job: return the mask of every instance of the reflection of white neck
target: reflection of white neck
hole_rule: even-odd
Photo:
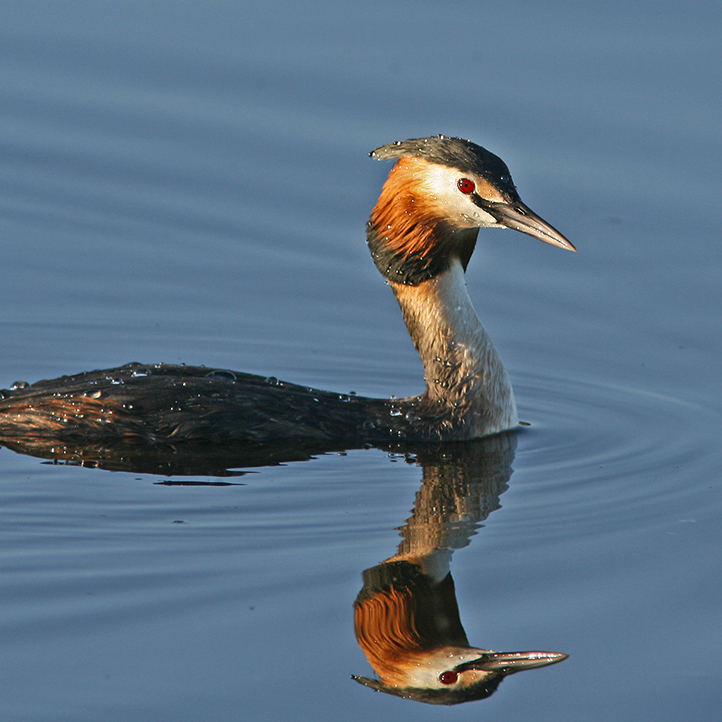
[[[454,259],[447,270],[435,277],[416,286],[390,283],[400,305],[407,328],[424,365],[428,400],[451,408],[461,427],[455,438],[462,439],[475,438],[515,427],[519,423],[510,380],[500,357],[477,315],[467,291],[464,272],[460,261]]]

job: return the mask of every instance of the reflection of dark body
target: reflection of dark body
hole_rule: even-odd
[[[468,440],[510,429],[517,425],[516,407],[508,375],[492,342],[475,313],[465,286],[465,271],[474,249],[479,227],[511,227],[558,247],[574,250],[573,245],[522,203],[503,160],[469,141],[440,136],[389,144],[376,149],[372,155],[380,160],[397,159],[368,222],[368,242],[374,262],[386,278],[399,303],[408,330],[423,361],[427,388],[421,396],[395,400],[373,399],[321,391],[258,376],[200,367],[131,364],[118,368],[75,375],[29,385],[20,382],[0,393],[0,440],[19,450],[62,445],[111,445],[128,442],[148,445],[189,443],[258,444],[305,441],[320,446]]]
[[[419,455],[418,460],[424,470],[424,480],[417,497],[413,514],[401,532],[403,539],[396,555],[363,573],[364,585],[355,602],[355,628],[358,641],[380,680],[354,677],[357,681],[379,691],[432,704],[455,704],[491,696],[505,676],[515,672],[551,664],[565,659],[567,655],[547,652],[499,652],[471,647],[461,623],[449,563],[453,550],[466,546],[478,523],[499,506],[499,496],[507,487],[515,445],[514,436],[500,435],[486,440],[450,446],[433,454]]]

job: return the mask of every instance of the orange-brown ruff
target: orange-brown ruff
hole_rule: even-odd
[[[465,269],[473,252],[478,229],[452,229],[445,217],[447,211],[428,180],[433,177],[433,164],[421,158],[404,157],[391,170],[369,220],[369,228],[376,229],[389,250],[406,260],[413,256],[430,258],[429,249],[435,249],[434,256],[458,254]]]
[[[116,443],[123,441],[176,444],[182,441],[265,443],[288,440],[328,444],[384,443],[390,441],[436,441],[472,439],[516,427],[516,407],[510,382],[500,358],[474,310],[466,290],[464,272],[472,254],[480,227],[509,227],[571,251],[574,246],[521,202],[504,161],[469,140],[439,136],[388,144],[371,152],[378,160],[397,159],[370,218],[366,231],[372,258],[393,289],[410,334],[424,365],[427,390],[422,395],[403,399],[376,399],[326,392],[245,373],[186,366],[129,364],[115,369],[88,372],[0,391],[0,439],[17,446],[21,440],[45,439],[49,442]]]

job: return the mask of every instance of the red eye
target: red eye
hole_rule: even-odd
[[[460,178],[457,184],[458,188],[462,193],[467,194],[472,194],[475,190],[475,183],[471,180],[467,178]]]
[[[442,684],[446,685],[450,685],[456,683],[458,676],[457,672],[451,671],[445,671],[439,675],[439,680]]]

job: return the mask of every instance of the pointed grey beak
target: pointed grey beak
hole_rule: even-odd
[[[576,251],[574,245],[555,229],[536,214],[520,200],[516,199],[510,203],[485,203],[483,207],[485,211],[492,215],[501,225],[525,233],[542,241],[570,251]]]
[[[454,671],[459,672],[469,669],[503,672],[505,674],[546,666],[560,662],[567,658],[567,654],[538,651],[518,652],[490,652],[475,659],[457,666]]]

